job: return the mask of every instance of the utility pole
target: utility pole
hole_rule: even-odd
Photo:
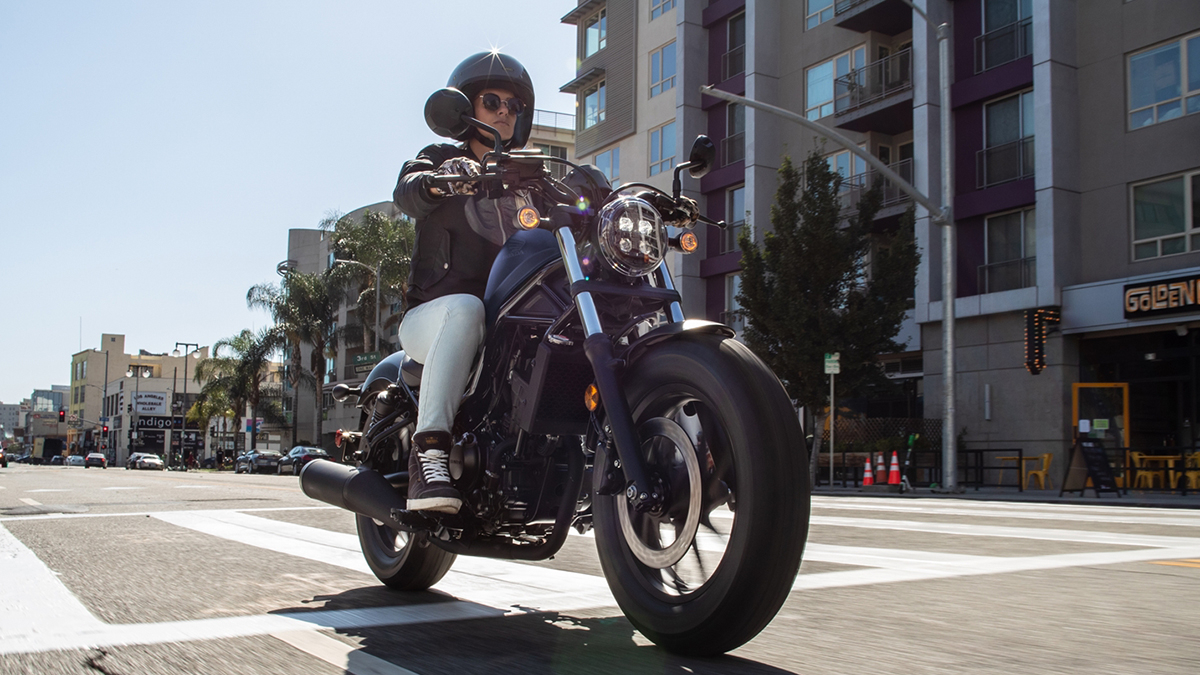
[[[700,93],[777,115],[815,131],[856,155],[928,210],[931,220],[942,228],[942,310],[943,394],[942,485],[945,491],[958,493],[955,427],[955,306],[956,287],[954,274],[955,252],[955,239],[953,215],[952,120],[950,105],[950,78],[949,45],[951,30],[948,23],[935,24],[926,13],[911,0],[904,0],[927,24],[935,29],[939,45],[941,172],[942,204],[938,205],[874,156],[834,129],[816,123],[803,116],[778,107],[719,90],[712,86],[701,86]]]

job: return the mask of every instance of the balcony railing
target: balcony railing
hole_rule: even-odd
[[[977,151],[977,188],[983,188],[1014,180],[1034,177],[1034,136]]]
[[[745,330],[745,319],[735,310],[724,311],[719,314],[719,322],[729,326],[739,333]]]
[[[724,254],[734,252],[739,250],[738,240],[742,229],[744,225],[744,220],[735,222],[727,223],[726,228],[721,231],[721,238],[719,248],[719,254]]]
[[[731,49],[724,54],[722,58],[722,81],[727,80],[732,77],[745,71],[745,46],[741,45]]]
[[[838,0],[835,4],[835,15],[844,13],[869,0]]]
[[[912,68],[911,49],[905,49],[838,78],[835,82],[835,114],[845,113],[912,87]]]
[[[575,115],[539,109],[535,109],[534,112],[533,122],[534,126],[540,126],[561,129],[569,131],[575,131]]]
[[[979,73],[1031,54],[1032,42],[1032,19],[1028,18],[991,31],[975,38],[975,74]]]
[[[744,132],[739,132],[721,140],[721,150],[722,166],[726,166],[745,159],[745,136]]]
[[[859,202],[865,193],[877,184],[881,184],[882,194],[881,208],[906,202],[911,200],[911,196],[900,189],[898,185],[882,176],[878,171],[873,169],[863,173],[852,176],[843,181],[843,213],[856,212]],[[911,183],[913,179],[913,159],[908,159],[891,164],[890,168],[906,181]]]
[[[1036,286],[1036,255],[1026,258],[982,265],[978,267],[978,287],[981,294],[992,293],[1029,287]]]

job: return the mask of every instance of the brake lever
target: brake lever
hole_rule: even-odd
[[[698,218],[698,222],[703,222],[707,224],[716,226],[723,230],[727,228],[727,223],[723,220],[719,221],[715,221],[701,214]]]

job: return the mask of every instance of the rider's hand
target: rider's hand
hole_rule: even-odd
[[[479,164],[475,160],[464,157],[459,157],[446,160],[437,170],[434,175],[446,175],[479,176],[481,172]],[[451,194],[458,195],[472,195],[476,193],[477,184],[470,182],[453,182],[445,189],[438,187],[430,188],[433,193],[439,195]]]

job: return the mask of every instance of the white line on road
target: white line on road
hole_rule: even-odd
[[[825,501],[813,504],[814,508],[836,510],[902,512],[932,515],[957,515],[977,517],[1071,521],[1084,522],[1200,527],[1200,513],[1195,514],[1187,513],[1176,516],[1163,516],[1155,514],[1139,515],[1118,515],[1083,513],[1071,510],[1045,509],[1032,510],[1000,509],[991,508],[994,503],[989,503],[987,508],[973,508],[949,507],[943,504],[937,507],[927,504],[923,505],[864,503],[843,500],[837,502]]]
[[[972,523],[948,523],[821,516],[812,516],[809,521],[812,525],[912,531],[969,536],[985,536],[1103,544],[1119,546],[1175,547],[1200,545],[1200,538],[1180,537],[1056,529],[1026,528],[983,525]],[[721,517],[715,511],[714,517]]]
[[[36,555],[0,524],[0,566],[4,571],[5,581],[0,587],[0,626],[4,626],[5,639],[26,629],[31,634],[42,632],[69,633],[103,625],[65,586],[58,578]]]
[[[148,489],[147,487],[129,486],[118,486],[116,487],[110,487],[100,488],[103,490],[114,490],[112,491],[121,490],[139,490]]]
[[[173,487],[176,489],[210,489],[216,487],[213,485],[201,485],[190,484],[186,485],[179,485]]]
[[[33,506],[37,506],[41,505],[41,503],[31,498],[19,498],[20,501],[28,505]]]
[[[70,489],[33,489],[31,490],[26,490],[27,493],[57,492],[67,492],[72,490]]]
[[[323,634],[312,631],[290,631],[286,632],[271,633],[271,636],[313,656],[321,659],[353,675],[417,675],[415,672],[369,654],[362,650]]]

